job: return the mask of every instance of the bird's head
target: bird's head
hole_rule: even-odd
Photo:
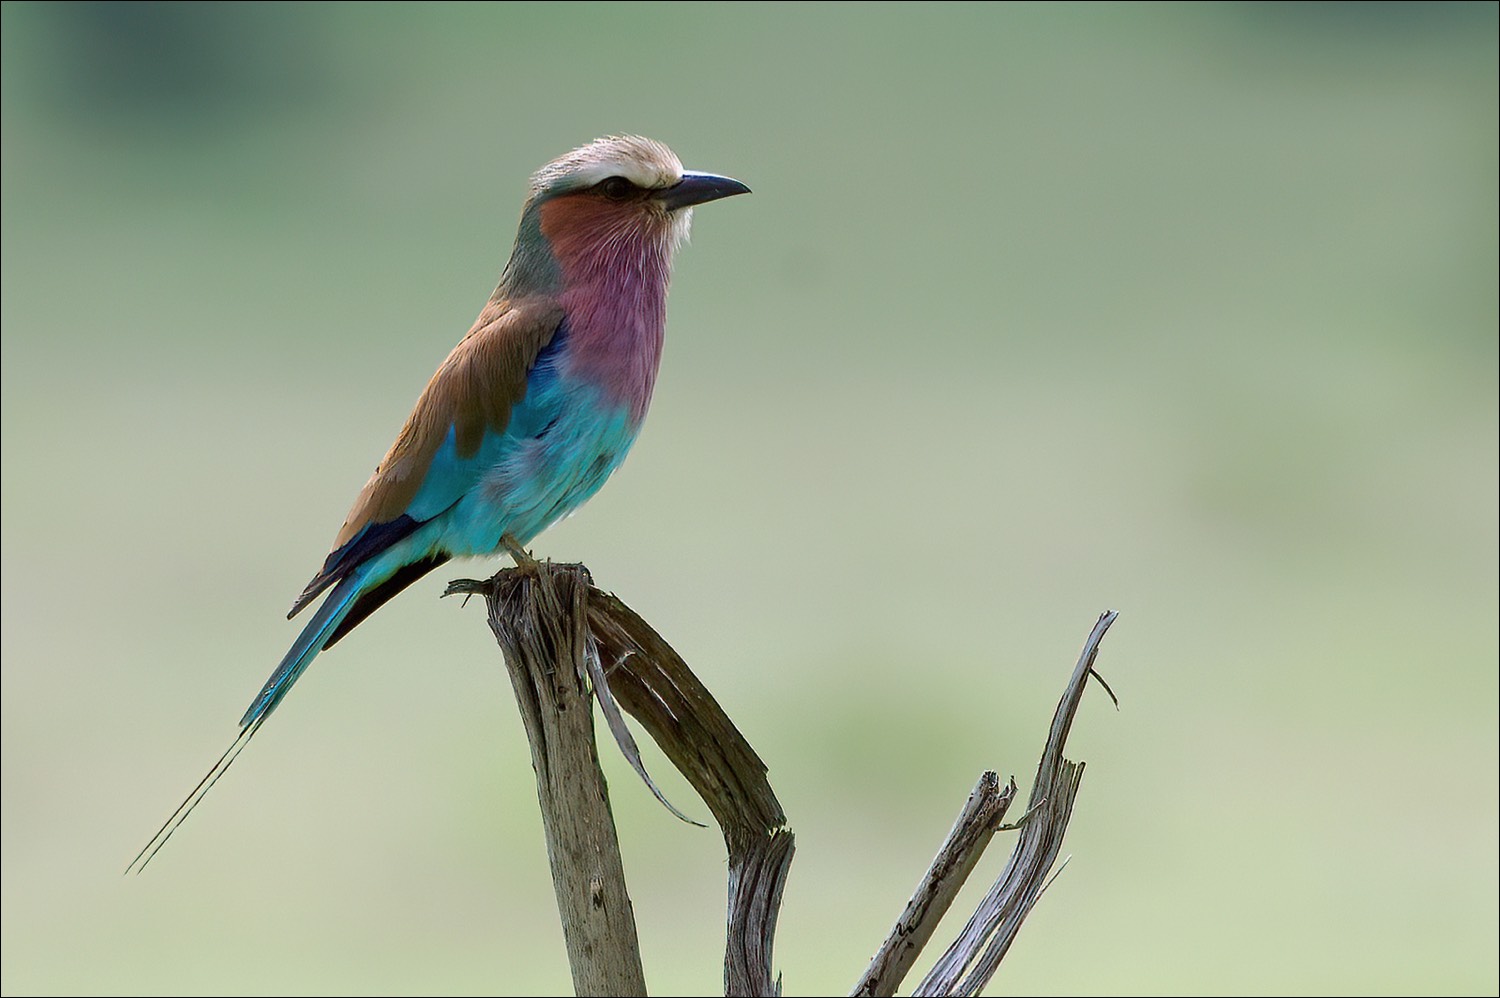
[[[625,135],[598,139],[548,163],[534,174],[507,277],[530,284],[552,284],[577,271],[633,263],[640,254],[667,260],[688,234],[693,206],[748,192],[748,186],[725,176],[684,170],[677,156],[663,144],[645,137]]]

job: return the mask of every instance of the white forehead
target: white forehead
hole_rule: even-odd
[[[651,139],[638,136],[612,136],[595,140],[547,164],[533,176],[531,185],[533,196],[589,187],[613,176],[619,176],[642,188],[657,189],[672,186],[682,179],[682,164],[668,147]]]

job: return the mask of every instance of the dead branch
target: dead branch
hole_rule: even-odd
[[[541,563],[524,569],[505,569],[488,581],[460,580],[449,585],[448,593],[479,593],[487,598],[490,622],[513,675],[542,676],[566,670],[582,689],[588,676],[607,718],[614,702],[633,715],[706,803],[723,832],[728,854],[728,912],[724,980],[726,995],[780,995],[780,983],[772,968],[773,940],[786,876],[793,854],[793,837],[765,775],[764,764],[703,685],[659,633],[617,598],[594,587],[585,566]],[[602,803],[605,817],[592,819],[607,828],[615,863],[591,865],[588,875],[573,868],[577,858],[589,858],[590,850],[563,849],[549,832],[547,841],[566,934],[572,917],[564,899],[597,874],[606,878],[602,897],[620,897],[625,918],[609,923],[611,955],[628,946],[638,969],[638,947],[618,854],[601,775],[595,792],[592,775],[574,770],[598,770],[591,722],[568,732],[588,744],[560,759],[548,740],[551,729],[533,727],[531,687],[542,680],[531,678],[516,687],[537,771],[539,795],[547,828],[572,828],[546,813],[562,804],[543,791],[544,783]],[[569,935],[569,952],[579,993],[600,993],[583,990],[576,960],[613,960],[591,935],[581,937],[578,957]],[[661,796],[645,773],[627,729],[610,724],[618,743],[657,795]],[[645,994],[643,978],[637,986],[613,985],[613,994]],[[567,711],[574,703],[559,701],[559,711]],[[547,655],[568,669],[550,666]],[[572,712],[592,717],[586,707]]]
[[[549,857],[578,994],[644,994],[644,976],[608,796],[597,762],[589,695],[597,699],[618,746],[654,794],[679,817],[648,775],[619,708],[633,715],[708,805],[724,836],[729,862],[724,986],[727,995],[780,995],[780,981],[772,970],[774,935],[794,840],[766,777],[766,767],[711,695],[661,636],[617,598],[596,588],[585,567],[527,561],[521,568],[503,570],[487,581],[458,580],[447,591],[485,595],[490,625],[502,647],[531,745]],[[1102,640],[1117,614],[1109,610],[1096,623],[1053,719],[1025,815],[1012,827],[1001,824],[1017,789],[1013,780],[1002,787],[995,773],[986,771],[894,928],[854,989],[855,995],[893,995],[997,831],[1020,830],[1011,859],[963,929],[914,992],[919,995],[974,995],[987,984],[1043,890],[1060,850],[1084,767],[1061,756]]]

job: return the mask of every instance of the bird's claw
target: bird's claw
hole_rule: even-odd
[[[516,563],[517,567],[525,571],[536,573],[540,567],[540,562],[531,555],[510,533],[502,535],[501,544],[507,551]]]

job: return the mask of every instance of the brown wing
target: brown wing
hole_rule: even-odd
[[[460,459],[475,454],[487,432],[504,432],[514,405],[524,396],[528,371],[543,348],[550,342],[563,316],[562,307],[549,297],[517,300],[490,300],[471,329],[434,373],[393,444],[355,500],[323,567],[292,606],[293,616],[321,592],[363,562],[413,532],[420,524],[406,515],[451,427]]]

